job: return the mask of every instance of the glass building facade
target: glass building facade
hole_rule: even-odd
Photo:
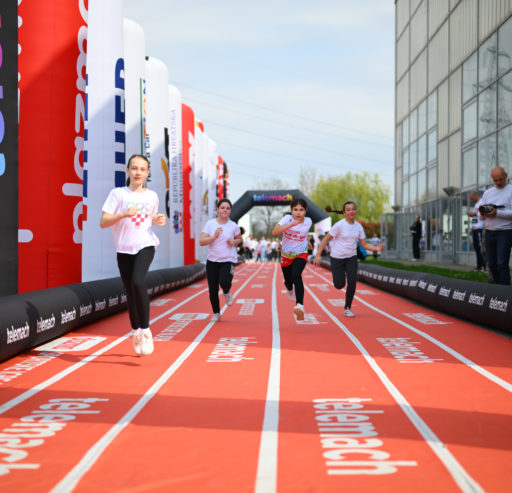
[[[411,258],[412,238],[409,230],[415,215],[419,215],[423,225],[422,258],[435,262],[473,265],[476,257],[472,248],[471,223],[466,213],[472,205],[468,196],[471,190],[483,191],[493,185],[490,174],[492,168],[500,164],[512,177],[512,0],[395,0],[396,33],[395,46],[396,57],[395,112],[396,133],[394,214],[384,214],[381,220],[381,231],[386,243],[385,258]]]

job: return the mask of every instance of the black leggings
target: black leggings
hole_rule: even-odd
[[[294,286],[295,289],[296,303],[303,305],[304,295],[304,286],[302,278],[302,273],[306,265],[306,260],[299,257],[295,258],[291,264],[284,267],[282,266],[282,270],[284,279],[284,283],[288,291],[291,291]]]
[[[335,258],[331,257],[331,268],[334,287],[341,290],[345,285],[345,278],[347,283],[345,302],[345,308],[350,309],[355,294],[357,277],[358,265],[357,255],[349,258]]]
[[[206,265],[206,269],[209,291],[209,296],[213,312],[214,313],[220,313],[220,305],[218,293],[218,286],[220,285],[224,293],[228,293],[231,289],[232,282],[234,271],[234,264],[231,262],[216,262],[207,260]]]
[[[149,297],[146,284],[146,276],[155,253],[155,247],[151,246],[142,249],[136,254],[117,253],[117,260],[120,273],[127,296],[127,300],[130,322],[133,329],[144,328],[149,328]]]

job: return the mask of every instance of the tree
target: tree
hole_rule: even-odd
[[[318,181],[317,172],[317,168],[301,168],[298,183],[298,187],[301,192],[310,199],[312,193],[317,185]]]
[[[324,210],[326,206],[331,206],[332,209],[341,210],[344,202],[351,200],[356,204],[358,212],[358,218],[368,222],[375,222],[380,220],[380,216],[383,214],[391,199],[391,191],[390,187],[382,182],[377,174],[372,174],[365,172],[358,174],[349,172],[344,175],[332,177],[322,177],[318,182],[311,195],[311,199],[320,207]],[[331,214],[333,222],[340,220],[343,216],[336,214]]]

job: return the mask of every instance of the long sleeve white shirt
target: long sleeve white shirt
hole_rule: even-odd
[[[501,188],[493,187],[485,191],[482,197],[481,204],[488,204],[501,205],[505,208],[496,209],[497,215],[491,218],[478,215],[485,220],[485,228],[489,230],[501,230],[512,229],[512,184],[508,184]]]

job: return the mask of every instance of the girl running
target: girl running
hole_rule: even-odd
[[[118,187],[111,190],[103,206],[100,222],[100,228],[112,227],[118,265],[122,281],[126,291],[129,317],[133,332],[132,342],[134,350],[137,355],[150,355],[154,349],[152,335],[149,325],[149,298],[146,285],[146,276],[155,253],[155,248],[159,245],[159,240],[152,230],[152,225],[164,226],[166,222],[165,214],[158,214],[159,199],[156,193],[143,186],[149,174],[149,163],[146,157],[139,155],[132,155],[129,160],[127,166],[128,179],[125,187]]]
[[[285,215],[272,231],[272,235],[277,236],[283,234],[281,246],[281,265],[288,298],[296,303],[293,312],[298,320],[304,320],[305,314],[303,303],[304,293],[304,285],[302,279],[302,273],[306,265],[308,254],[308,233],[312,224],[311,218],[305,216],[307,211],[307,204],[305,200],[301,198],[292,199],[291,206],[291,214]]]
[[[209,291],[209,295],[213,313],[211,321],[215,322],[220,320],[220,306],[218,292],[220,284],[223,291],[227,306],[232,306],[234,300],[232,294],[230,293],[234,271],[234,267],[237,260],[237,247],[242,241],[241,233],[240,229],[236,223],[229,219],[232,207],[231,202],[227,199],[221,199],[217,206],[217,218],[208,220],[201,233],[199,242],[201,246],[208,246],[206,269]]]
[[[358,267],[357,252],[357,241],[359,241],[362,247],[371,251],[383,251],[382,243],[378,246],[373,246],[366,241],[365,233],[360,223],[354,220],[357,212],[355,203],[351,201],[346,201],[341,212],[345,215],[345,218],[337,222],[325,236],[318,247],[314,261],[314,265],[320,265],[321,259],[321,254],[327,243],[334,239],[331,245],[331,268],[334,287],[341,290],[345,285],[345,280],[347,284],[344,315],[347,317],[354,317],[355,315],[351,310],[351,306],[355,293]]]

